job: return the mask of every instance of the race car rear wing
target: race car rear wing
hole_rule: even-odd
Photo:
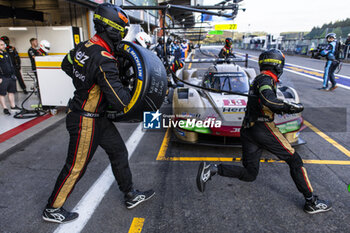
[[[213,63],[217,64],[224,63],[232,63],[241,62],[245,62],[245,66],[247,69],[248,65],[248,53],[247,55],[246,53],[245,58],[216,58],[192,59],[186,59],[185,62],[188,63]]]

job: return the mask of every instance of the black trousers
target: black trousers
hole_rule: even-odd
[[[26,91],[26,86],[23,79],[22,75],[19,69],[15,69],[15,74],[17,78],[18,82],[20,86],[23,91]]]
[[[71,112],[67,115],[66,122],[67,131],[68,129],[70,137],[68,152],[65,164],[58,177],[53,191],[48,201],[48,206],[50,207],[57,208],[62,207],[77,183],[85,173],[87,167],[99,145],[105,150],[109,157],[113,173],[118,183],[120,190],[125,193],[132,189],[132,176],[128,159],[128,152],[124,142],[114,124],[105,117],[99,118],[90,118],[82,116],[75,112]]]
[[[306,197],[311,197],[313,190],[309,180],[301,158],[297,152],[295,152],[285,137],[280,132],[273,122],[264,123],[258,122],[252,127],[247,129],[242,127],[241,136],[243,151],[242,161],[244,167],[233,165],[222,164],[218,165],[218,174],[222,176],[238,178],[239,180],[250,182],[255,180],[259,171],[259,165],[263,148],[276,155],[280,159],[285,161],[289,166],[292,178],[298,190]]]

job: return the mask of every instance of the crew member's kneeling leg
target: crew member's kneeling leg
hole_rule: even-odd
[[[247,134],[242,131],[241,135],[242,141],[243,157],[242,155],[243,167],[232,165],[228,165],[222,164],[218,165],[218,174],[222,176],[231,177],[237,178],[243,181],[250,182],[254,181],[258,175],[259,169],[260,158],[263,150],[259,148],[256,144],[252,142],[250,138],[249,139]]]

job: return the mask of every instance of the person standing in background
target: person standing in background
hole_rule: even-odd
[[[8,98],[11,106],[11,110],[20,110],[20,108],[15,105],[15,98],[14,93],[18,92],[17,91],[16,86],[16,81],[15,72],[10,56],[6,51],[6,46],[4,41],[0,39],[0,103],[3,108],[3,112],[7,115],[11,115],[10,111],[9,110],[6,105],[5,98],[8,92]]]
[[[184,60],[186,59],[188,50],[188,45],[186,40],[184,38],[181,42],[180,46],[181,50],[181,60],[185,61]]]
[[[167,55],[170,56],[174,55],[173,46],[173,40],[169,37],[168,39],[167,37],[166,47]]]
[[[174,56],[174,60],[178,60],[181,59],[181,49],[179,45],[179,41],[178,40],[174,40],[173,46]]]
[[[345,53],[344,56],[345,59],[349,58],[349,54],[350,50],[349,47],[350,49],[350,33],[349,33],[347,38],[345,42],[345,46],[346,46],[344,53]]]
[[[15,70],[15,74],[17,78],[18,82],[24,93],[24,94],[28,94],[27,89],[26,91],[26,86],[23,79],[21,72],[21,61],[17,51],[15,47],[10,45],[10,41],[8,37],[6,36],[2,36],[1,39],[2,40],[5,42],[6,46],[6,51],[10,56],[13,66]]]
[[[38,47],[38,42],[37,38],[31,38],[30,41],[31,46],[28,50],[28,57],[30,58],[32,70],[34,72],[35,76],[37,76],[36,71],[35,56],[39,56],[38,49],[37,51]]]
[[[163,38],[161,37],[159,38],[158,39],[158,44],[155,49],[157,55],[161,60],[164,64],[165,60],[165,51],[164,47]]]
[[[326,40],[328,44],[325,49],[320,52],[321,57],[326,57],[327,62],[326,63],[324,71],[323,81],[323,85],[321,88],[317,88],[320,90],[329,91],[331,91],[337,88],[336,83],[337,85],[335,78],[334,73],[340,62],[339,59],[339,54],[337,54],[337,47],[336,34],[334,33],[330,33],[326,35]],[[332,85],[329,89],[328,84],[329,80],[330,81]]]

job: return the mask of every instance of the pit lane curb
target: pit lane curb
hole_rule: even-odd
[[[64,122],[65,116],[66,118],[66,113],[64,112],[59,112],[58,114],[53,116],[34,126],[5,141],[0,144],[0,161],[5,159],[9,156],[15,152],[20,150],[25,146],[37,139],[47,132],[55,128]]]

